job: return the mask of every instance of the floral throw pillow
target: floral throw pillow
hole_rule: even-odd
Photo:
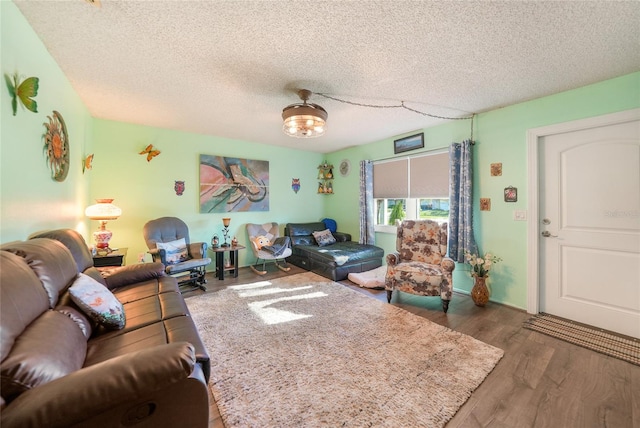
[[[316,241],[320,247],[330,245],[336,243],[336,240],[332,234],[329,229],[325,229],[325,230],[317,232],[313,232],[313,235]]]
[[[164,249],[166,257],[165,258],[166,262],[171,265],[179,263],[188,260],[188,253],[185,240],[186,239],[182,238],[181,239],[169,242],[163,243],[158,242],[156,245],[158,249]]]
[[[87,275],[80,273],[78,277],[69,289],[71,298],[85,314],[95,321],[110,329],[122,329],[125,324],[125,313],[122,303],[106,287]]]

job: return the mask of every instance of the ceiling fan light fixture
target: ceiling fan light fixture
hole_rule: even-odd
[[[312,92],[303,88],[297,93],[304,102],[290,105],[284,108],[282,113],[284,133],[290,136],[300,138],[310,138],[322,136],[326,129],[326,121],[328,117],[326,110],[319,105],[307,102]]]

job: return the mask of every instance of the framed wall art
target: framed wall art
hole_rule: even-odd
[[[491,199],[489,198],[480,198],[480,211],[491,211]]]
[[[394,154],[396,154],[421,148],[425,147],[424,146],[424,133],[421,133],[395,140],[394,141]]]
[[[509,186],[504,189],[504,201],[507,202],[517,202],[517,188],[513,187],[514,186]]]
[[[200,169],[199,173],[200,181],[199,204],[201,213],[217,213],[255,211],[269,211],[269,162],[267,161],[208,155],[200,155]]]

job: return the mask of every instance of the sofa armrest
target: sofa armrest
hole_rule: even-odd
[[[333,232],[332,234],[336,240],[338,242],[342,242],[351,241],[352,239],[351,235],[347,233],[337,232]]]
[[[196,243],[190,243],[188,246],[188,252],[192,258],[197,259],[202,259],[206,257],[207,244],[203,242],[200,242]]]
[[[185,394],[191,392],[192,387],[201,384],[206,399],[206,386],[202,379],[190,378],[196,363],[195,353],[192,345],[186,342],[171,343],[124,355],[82,369],[63,377],[25,392],[4,408],[1,417],[1,424],[3,428],[22,426],[27,427],[45,426],[52,427],[74,426],[78,424],[98,426],[94,423],[102,418],[112,417],[114,409],[121,413],[119,419],[111,420],[110,425],[123,420],[131,409],[139,410],[142,403],[152,403],[154,408],[149,411],[164,414],[169,412],[156,403],[157,400],[163,401],[163,395],[170,394],[179,407],[179,399],[174,388],[176,384],[184,383]],[[183,408],[168,409],[178,414],[183,413]],[[146,415],[128,415],[133,418],[146,417]],[[172,404],[163,402],[164,408]],[[205,414],[208,414],[208,403],[206,405]],[[103,424],[110,423],[105,420]]]
[[[141,282],[165,276],[165,266],[161,263],[155,262],[153,263],[144,263],[132,265],[117,267],[109,269],[105,269],[101,271],[103,277],[106,283],[108,289],[112,289],[132,284],[137,282]]]
[[[386,259],[387,265],[395,266],[396,265],[400,262],[400,254],[397,252],[387,253]]]
[[[450,273],[455,269],[455,263],[453,259],[448,257],[446,257],[442,259],[441,264],[442,268],[446,271]]]

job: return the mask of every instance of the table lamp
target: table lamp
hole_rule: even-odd
[[[224,228],[223,229],[224,243],[220,246],[225,247],[229,247],[229,245],[227,241],[229,234],[228,230],[230,223],[231,218],[224,218],[222,219]]]
[[[109,247],[109,242],[112,237],[112,232],[106,229],[106,224],[108,220],[115,220],[122,214],[122,210],[118,207],[112,204],[113,199],[96,199],[97,203],[86,208],[85,214],[89,219],[100,221],[100,228],[92,234],[95,241],[98,254],[103,255],[113,252]]]

